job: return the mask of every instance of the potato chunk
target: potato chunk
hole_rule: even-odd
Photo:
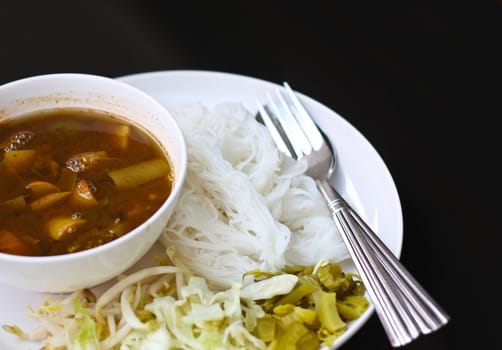
[[[37,153],[37,151],[30,149],[25,150],[13,150],[5,153],[3,161],[7,167],[16,171],[23,171],[32,167],[34,161]]]
[[[94,186],[87,180],[82,179],[77,181],[76,185],[69,198],[69,203],[74,206],[82,208],[90,208],[97,207],[98,203],[93,193],[95,190]]]
[[[61,239],[64,235],[76,232],[78,228],[85,224],[86,220],[79,218],[75,219],[70,217],[57,217],[50,219],[47,223],[47,232],[49,236],[55,240]]]

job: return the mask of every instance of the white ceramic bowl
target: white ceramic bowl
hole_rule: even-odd
[[[186,173],[187,163],[187,153],[185,141],[175,118],[158,102],[138,89],[113,79],[99,76],[83,74],[49,74],[22,79],[0,86],[0,128],[2,120],[42,109],[61,107],[91,108],[107,111],[127,119],[149,131],[170,156],[175,175],[174,186],[171,194],[158,211],[143,224],[121,237],[104,245],[84,251],[63,255],[43,257],[28,257],[0,253],[0,283],[27,290],[42,292],[68,292],[79,289],[92,287],[115,277],[137,262],[155,243],[171,215],[179,197]]]

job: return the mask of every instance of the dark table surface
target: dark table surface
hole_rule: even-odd
[[[434,333],[420,338],[402,349],[446,349],[495,346],[500,308],[498,235],[501,227],[495,224],[501,208],[499,167],[502,132],[498,120],[501,116],[501,1],[450,2],[436,1],[403,1],[390,4],[385,2],[313,1],[304,2],[282,1],[256,2],[92,0],[79,2],[6,0],[0,6],[0,84],[32,75],[63,72],[93,73],[113,77],[140,72],[181,69],[199,69],[244,74],[278,83],[288,81],[298,90],[335,110],[366,136],[383,158],[395,181],[403,208],[404,238],[401,260],[452,317],[449,325]],[[389,344],[375,314],[342,349],[390,349]]]

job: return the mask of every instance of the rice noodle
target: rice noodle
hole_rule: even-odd
[[[167,247],[175,246],[176,262],[205,277],[212,288],[224,289],[241,280],[243,273],[251,270],[278,271],[286,265],[311,265],[324,258],[338,263],[349,256],[333,222],[329,212],[313,180],[304,174],[307,165],[305,161],[296,161],[284,156],[277,150],[269,133],[242,104],[235,103],[219,104],[212,109],[199,105],[184,106],[172,110],[180,123],[188,145],[189,168],[183,192],[176,209],[161,238],[161,242]]]

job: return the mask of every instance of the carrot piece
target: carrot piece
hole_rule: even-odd
[[[32,248],[26,243],[18,237],[13,233],[9,231],[5,230],[0,230],[0,252],[9,254],[22,255],[30,255],[32,252]]]

